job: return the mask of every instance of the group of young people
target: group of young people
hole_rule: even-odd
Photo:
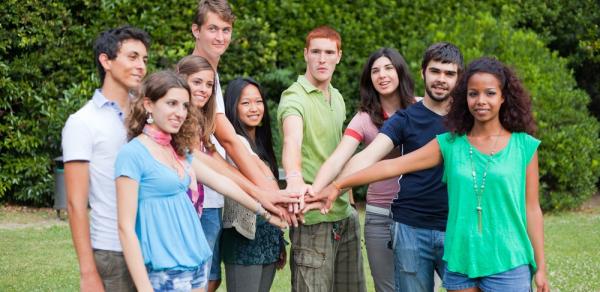
[[[221,261],[225,264],[227,291],[270,291],[276,269],[285,266],[287,257],[282,229],[290,226],[290,248],[291,290],[296,291],[366,291],[359,220],[347,188],[368,184],[364,234],[368,258],[376,291],[432,291],[436,272],[448,291],[530,291],[533,277],[539,291],[549,291],[543,248],[543,220],[538,200],[538,143],[529,97],[513,70],[494,58],[481,57],[463,69],[463,56],[456,46],[444,42],[431,45],[424,53],[420,71],[426,88],[423,97],[416,97],[408,65],[397,50],[383,47],[369,56],[360,78],[360,107],[344,131],[346,112],[343,95],[330,84],[336,67],[343,55],[340,33],[324,25],[308,32],[304,49],[305,73],[281,94],[276,119],[282,134],[282,164],[287,188],[278,189],[279,174],[266,99],[259,83],[251,78],[236,78],[222,91],[217,71],[219,62],[230,43],[235,18],[226,0],[203,0],[199,2],[191,28],[196,49],[171,69],[145,75],[150,41],[147,32],[129,26],[103,31],[95,41],[94,53],[102,84],[87,104],[70,116],[63,129],[62,140],[70,226],[80,269],[80,288],[84,291],[215,291],[221,283]],[[361,142],[367,147],[354,155]]]

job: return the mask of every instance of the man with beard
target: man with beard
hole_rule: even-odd
[[[400,189],[391,206],[393,221],[391,246],[394,252],[396,291],[432,291],[434,287],[434,269],[442,277],[445,265],[442,259],[448,208],[446,184],[442,182],[443,166],[439,165],[433,168],[403,175],[399,181]],[[425,94],[423,100],[404,110],[399,111],[384,123],[374,141],[366,148],[351,159],[339,176],[341,178],[374,164],[396,147],[402,145],[405,154],[420,148],[439,135],[447,131],[444,122],[444,116],[448,113],[450,100],[449,94],[455,85],[459,75],[463,68],[463,58],[458,48],[452,44],[443,42],[431,45],[424,54],[421,74],[425,83]],[[325,191],[312,198],[307,198],[306,202],[325,201],[324,211],[329,208],[334,198],[341,192],[334,181],[331,186],[325,189],[334,190],[333,195]]]

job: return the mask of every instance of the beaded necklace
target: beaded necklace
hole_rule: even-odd
[[[476,196],[477,201],[477,205],[476,209],[478,216],[478,230],[480,234],[482,231],[482,211],[481,202],[482,196],[485,190],[485,185],[487,173],[493,156],[495,152],[496,145],[500,135],[501,129],[500,129],[492,146],[492,149],[489,155],[488,155],[482,176],[480,185],[477,184],[477,175],[474,164],[473,155],[473,146],[469,142],[469,156],[471,164],[473,183],[474,192]]]

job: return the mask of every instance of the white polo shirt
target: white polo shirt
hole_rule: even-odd
[[[117,155],[120,149],[127,141],[126,130],[124,124],[124,114],[116,102],[110,101],[102,94],[100,90],[96,90],[91,100],[74,114],[70,115],[62,131],[62,138],[63,160],[67,162],[80,160],[89,162],[89,203],[91,208],[90,217],[90,231],[92,248],[97,249],[115,251],[122,251],[118,234],[116,199],[116,191],[114,175],[114,166]]]
[[[204,199],[203,208],[223,208],[224,204],[224,200],[223,196],[214,190],[205,185],[204,186]],[[215,85],[216,111],[217,114],[225,114],[225,110],[224,101],[219,79],[218,72],[216,75]],[[211,141],[215,146],[216,151],[225,159],[226,153],[225,149],[218,143],[216,138],[212,134]]]

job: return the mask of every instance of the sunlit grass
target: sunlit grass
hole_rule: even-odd
[[[0,291],[78,291],[78,267],[70,236],[69,228],[66,222],[60,221],[47,210],[26,212],[10,210],[0,206]],[[579,212],[545,215],[545,245],[551,286],[553,291],[600,291],[600,208]],[[290,291],[290,271],[288,265],[283,270],[277,271],[272,291]],[[374,291],[372,280],[370,275],[363,243],[363,252],[368,290]],[[226,291],[224,283],[218,291]],[[363,221],[364,212],[361,212],[361,224]]]

